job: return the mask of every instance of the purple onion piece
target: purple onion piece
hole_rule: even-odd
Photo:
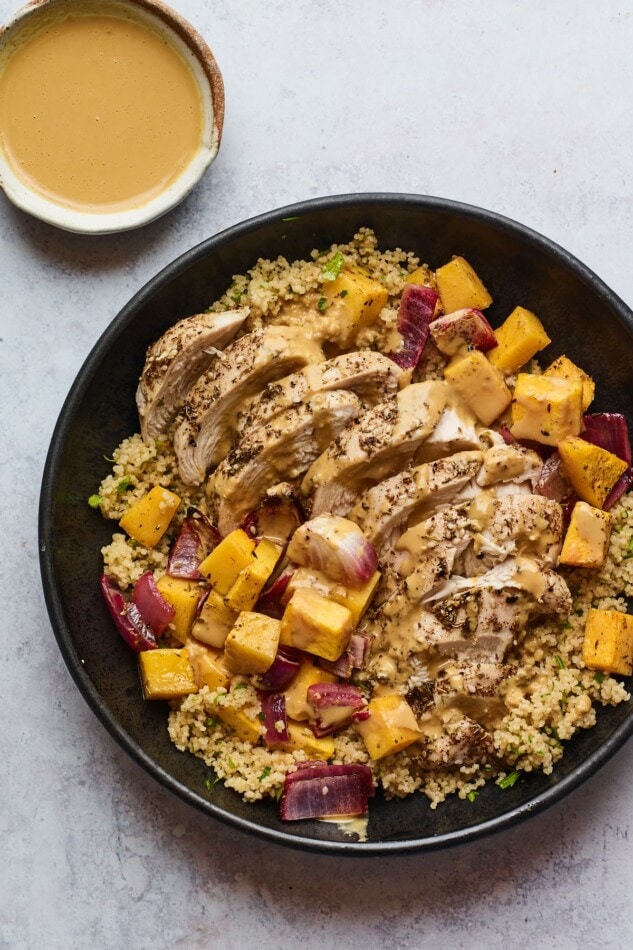
[[[482,312],[473,308],[465,308],[445,315],[433,320],[430,326],[430,333],[438,349],[447,356],[452,356],[456,354],[462,349],[469,346],[486,352],[497,346],[497,340],[493,330]]]
[[[365,707],[366,703],[362,693],[357,687],[344,683],[336,684],[320,683],[309,686],[307,692],[307,699],[314,712],[310,725],[316,737],[322,737],[333,733],[349,724],[354,713]]]
[[[297,495],[291,485],[284,486],[282,491],[278,493],[269,492],[258,507],[247,515],[241,525],[242,529],[251,537],[259,539],[265,538],[283,545],[287,543],[296,530],[305,520],[303,511]]]
[[[434,318],[436,306],[439,296],[435,291],[428,287],[413,284],[406,287],[401,298],[397,320],[397,328],[402,340],[400,347],[397,351],[388,352],[386,355],[404,369],[411,370],[417,366],[429,336],[429,327]]]
[[[171,576],[192,580],[200,580],[202,576],[199,572],[198,568],[200,564],[219,543],[221,539],[220,534],[203,512],[194,507],[190,507],[184,520],[179,533],[172,546],[168,557],[167,573]]]
[[[298,820],[310,818],[343,817],[363,816],[368,812],[368,800],[374,793],[374,786],[370,770],[364,765],[317,765],[316,767],[299,770],[286,776],[280,803],[280,818],[285,821]]]
[[[585,415],[583,419],[585,428],[581,435],[583,439],[610,452],[627,463],[630,469],[632,461],[631,449],[626,418],[620,413],[594,413]]]
[[[158,588],[152,571],[148,571],[137,580],[133,590],[132,599],[143,619],[149,626],[156,637],[161,636],[175,615],[175,608],[163,597]]]
[[[265,725],[264,741],[267,747],[274,748],[289,740],[288,727],[284,693],[261,693],[260,698]]]
[[[286,570],[276,577],[270,585],[260,595],[253,609],[257,612],[261,613],[276,619],[280,619],[284,611],[284,607],[282,603],[282,597],[294,572],[293,570]]]
[[[127,600],[112,579],[103,573],[100,580],[101,590],[110,613],[120,635],[135,652],[140,652],[157,648],[156,639],[152,631],[143,619],[138,608],[134,603]]]
[[[349,679],[354,669],[364,669],[366,664],[369,644],[369,637],[359,634],[352,634],[348,647],[338,660],[334,661],[330,661],[323,659],[319,659],[319,666],[326,671],[343,679]]]
[[[633,484],[633,476],[630,470],[624,473],[616,483],[614,487],[607,497],[603,505],[604,510],[610,510],[624,494],[628,492]]]
[[[517,440],[507,425],[501,424],[498,430],[506,445],[516,444]]]
[[[554,452],[544,463],[535,485],[535,493],[562,503],[569,499],[572,489],[565,473],[561,458],[558,452]]]
[[[353,587],[362,586],[372,577],[377,568],[378,562],[376,550],[355,523],[346,518],[329,514],[323,514],[303,524],[295,533],[287,549],[287,555],[290,560],[303,566],[315,568],[323,573],[331,580]]]
[[[280,647],[270,668],[255,680],[256,687],[262,690],[275,691],[283,690],[290,682],[299,670],[301,659],[301,652],[291,647]]]

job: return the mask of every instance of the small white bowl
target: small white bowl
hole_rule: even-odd
[[[198,182],[217,154],[220,145],[224,116],[224,88],[221,74],[212,52],[202,37],[186,20],[160,0],[41,0],[32,0],[0,30],[0,69],[22,40],[46,23],[61,20],[75,11],[101,13],[120,12],[151,28],[165,39],[188,62],[200,93],[202,106],[202,132],[199,146],[190,161],[172,182],[158,194],[140,205],[122,210],[78,210],[37,192],[27,181],[16,174],[0,142],[0,184],[6,195],[16,206],[42,220],[68,231],[95,234],[103,234],[137,228],[161,216],[183,200]]]

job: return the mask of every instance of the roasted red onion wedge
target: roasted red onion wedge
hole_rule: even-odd
[[[172,576],[184,579],[201,580],[201,575],[198,570],[200,564],[219,543],[221,539],[219,533],[203,512],[194,507],[190,507],[184,520],[179,533],[172,546],[168,557],[167,573]]]
[[[270,668],[255,680],[256,687],[261,690],[272,691],[282,690],[288,685],[299,669],[302,655],[299,650],[289,647],[280,647]]]
[[[156,637],[161,636],[175,615],[175,609],[161,594],[156,584],[152,570],[148,571],[139,578],[133,590],[132,598],[143,619],[149,626]]]
[[[549,499],[562,503],[569,499],[572,492],[571,486],[566,476],[560,455],[555,451],[544,463],[535,485],[535,492]]]
[[[452,312],[432,321],[430,325],[430,334],[440,352],[447,356],[452,356],[469,346],[486,352],[498,345],[493,329],[481,311],[472,308],[468,308]]]
[[[374,795],[374,787],[371,772],[366,765],[328,765],[316,764],[311,768],[303,768],[286,776],[280,803],[280,818],[285,821],[299,820],[308,818],[347,817],[362,816],[368,813],[368,798]]]
[[[153,649],[157,647],[156,639],[150,627],[144,621],[137,606],[127,600],[112,579],[103,573],[100,580],[101,591],[118,631],[127,644],[136,652]]]
[[[413,370],[417,366],[429,336],[429,327],[434,318],[439,295],[431,288],[421,285],[412,284],[406,287],[401,298],[396,327],[402,339],[398,350],[389,352],[385,354],[405,370]]]
[[[286,544],[299,526],[305,520],[302,507],[294,489],[289,483],[282,483],[268,491],[260,505],[253,511],[247,515],[241,525],[242,529],[252,537],[257,539],[266,538],[282,545]]]
[[[261,693],[260,698],[265,725],[264,741],[267,747],[273,748],[289,740],[285,700],[283,693]]]
[[[624,416],[618,413],[597,413],[584,415],[584,422],[585,428],[582,434],[582,438],[614,454],[627,463],[629,467],[616,483],[603,505],[604,510],[610,510],[615,504],[631,487],[633,480],[631,469],[632,457],[627,422]]]
[[[343,679],[348,679],[354,669],[364,669],[366,664],[369,644],[369,637],[358,634],[352,634],[347,650],[342,655],[337,661],[330,661],[323,659],[319,659],[319,666],[325,670]]]
[[[288,558],[297,564],[314,568],[322,572],[330,579],[352,587],[359,587],[368,581],[376,571],[378,562],[376,552],[372,544],[366,539],[361,530],[354,522],[339,516],[323,514],[305,523],[295,532],[287,549]]]
[[[284,610],[284,606],[282,603],[282,597],[294,572],[293,570],[285,570],[273,580],[269,587],[262,591],[255,605],[254,610],[259,613],[262,613],[275,619],[280,619]]]
[[[309,686],[307,692],[307,699],[314,712],[309,723],[316,737],[322,737],[333,733],[351,722],[352,716],[366,705],[363,695],[357,687],[344,683],[338,684],[320,683]]]

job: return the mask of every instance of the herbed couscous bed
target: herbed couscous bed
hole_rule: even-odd
[[[293,420],[315,393],[302,394],[300,407],[286,402],[275,417],[264,403],[279,397],[276,380],[294,377],[290,370],[270,376],[222,418],[235,440],[198,483],[176,452],[179,428],[194,426],[200,444],[203,424],[191,397],[159,434],[148,433],[148,408],[156,367],[148,376],[140,407],[143,435],[134,434],[113,451],[113,470],[90,501],[106,518],[124,521],[103,553],[107,589],[122,593],[122,612],[149,575],[177,619],[135,641],[147,698],[170,698],[169,735],[178,748],[201,757],[211,769],[206,787],[220,780],[250,801],[281,796],[289,776],[311,761],[367,768],[388,799],[423,791],[434,808],[452,792],[473,802],[486,780],[508,788],[526,771],[551,771],[575,731],[595,725],[597,706],[628,701],[629,693],[612,672],[631,674],[633,623],[627,622],[627,600],[633,597],[633,495],[611,490],[628,479],[630,460],[593,442],[586,413],[593,381],[563,356],[544,371],[533,358],[549,341],[541,321],[519,306],[490,342],[482,312],[492,298],[463,259],[434,272],[404,250],[378,251],[376,236],[365,228],[351,240],[299,262],[261,260],[208,309],[211,314],[240,316],[234,348],[279,325],[307,335],[333,361],[340,353],[388,354],[400,376],[389,403],[420,386],[450,387],[451,404],[442,403],[437,418],[457,417],[458,435],[444,433],[439,449],[419,451],[434,438],[427,433],[400,463],[368,471],[341,515],[322,507],[305,524],[333,517],[319,541],[328,548],[325,562],[303,526],[296,529],[288,547],[277,538],[272,565],[248,601],[236,600],[235,588],[217,580],[217,564],[174,581],[171,557],[192,507],[223,527],[221,534],[234,539],[246,524],[251,557],[267,539],[239,506],[255,480],[266,500],[275,483],[288,481],[308,513],[325,488],[317,476],[330,438],[290,472],[252,470],[243,484],[238,477],[258,451],[274,469],[262,432],[281,445],[287,432],[274,419]],[[292,722],[267,723],[266,672],[282,654],[323,673],[307,676],[313,690],[322,680],[355,690],[323,712],[284,684]],[[438,478],[439,466],[458,457],[478,470],[480,483],[464,478],[432,508],[428,490],[392,521],[401,500],[375,499],[376,487],[411,471]],[[378,556],[368,573],[341,587],[341,551],[331,539],[343,523],[359,524]],[[308,586],[326,613],[336,597],[334,625],[347,619],[351,593],[368,587],[361,618],[342,625],[334,652],[296,607]],[[138,533],[134,513],[156,486],[167,492],[174,516],[164,517],[157,542]],[[494,508],[530,504],[537,493],[547,506],[521,531],[507,524],[493,537]],[[333,433],[340,451],[347,430],[385,405],[359,386],[350,413]],[[422,287],[431,308],[424,339],[409,327],[411,288]],[[507,476],[480,478],[491,452],[497,461],[506,452],[524,453]],[[609,645],[588,642],[588,617],[592,630],[625,619]],[[350,635],[364,642],[363,658],[342,674],[340,663],[350,650]],[[575,452],[589,444],[591,452],[589,479],[575,478]],[[240,630],[253,617],[265,617],[266,648],[259,627],[252,643]],[[203,592],[217,601],[212,626],[201,627]],[[178,669],[143,667],[150,652],[177,660]],[[442,549],[441,570],[430,579],[419,568]],[[193,591],[184,628],[177,585]],[[250,426],[264,404],[267,415],[256,444]],[[177,344],[167,356],[154,348],[153,357],[169,364],[179,352]],[[222,405],[218,385],[202,409]],[[243,588],[245,566],[238,566],[231,582]],[[327,472],[340,471],[340,461],[329,452]],[[419,631],[432,614],[435,628],[423,636]],[[529,561],[530,584],[517,579]],[[219,536],[202,553],[212,560]],[[445,512],[456,518],[447,537]],[[503,591],[504,603],[483,604]],[[482,496],[492,500],[482,521]],[[460,642],[448,642],[461,622]],[[290,577],[274,596],[280,574]],[[551,398],[562,407],[552,420]],[[235,501],[227,489],[238,478]],[[416,545],[401,547],[412,531]],[[546,429],[536,412],[548,412]],[[415,554],[407,567],[400,553]],[[475,442],[465,435],[472,420]],[[380,531],[366,513],[377,513]],[[216,671],[206,676],[209,655]],[[411,491],[409,477],[397,490]],[[498,579],[509,563],[514,573]],[[536,591],[533,578],[547,579]]]

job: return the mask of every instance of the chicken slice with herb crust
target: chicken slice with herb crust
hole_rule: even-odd
[[[207,496],[211,505],[215,510],[220,531],[223,535],[240,524],[246,514],[255,508],[269,488],[281,480],[291,481],[301,476],[320,453],[361,410],[360,400],[352,393],[342,390],[326,393],[319,393],[306,402],[290,408],[240,440],[210,478],[207,487]]]
[[[343,354],[320,364],[306,366],[301,370],[284,378],[268,384],[261,394],[255,398],[239,417],[236,431],[238,438],[265,424],[285,410],[309,399],[317,393],[339,390],[348,390],[358,395],[366,407],[373,406],[398,392],[402,371],[392,360],[382,354],[370,351]]]
[[[145,441],[152,441],[165,432],[176,416],[190,389],[215,359],[219,349],[228,344],[242,326],[249,312],[247,308],[219,313],[202,313],[183,319],[173,326],[148,349],[136,396],[142,436]]]
[[[178,461],[181,478],[188,485],[198,485],[202,483],[208,470],[218,464],[230,451],[236,420],[243,403],[270,382],[311,363],[323,362],[322,350],[298,327],[269,327],[243,336],[220,353],[210,368],[189,392],[183,408],[183,418],[174,435],[174,450]]]

